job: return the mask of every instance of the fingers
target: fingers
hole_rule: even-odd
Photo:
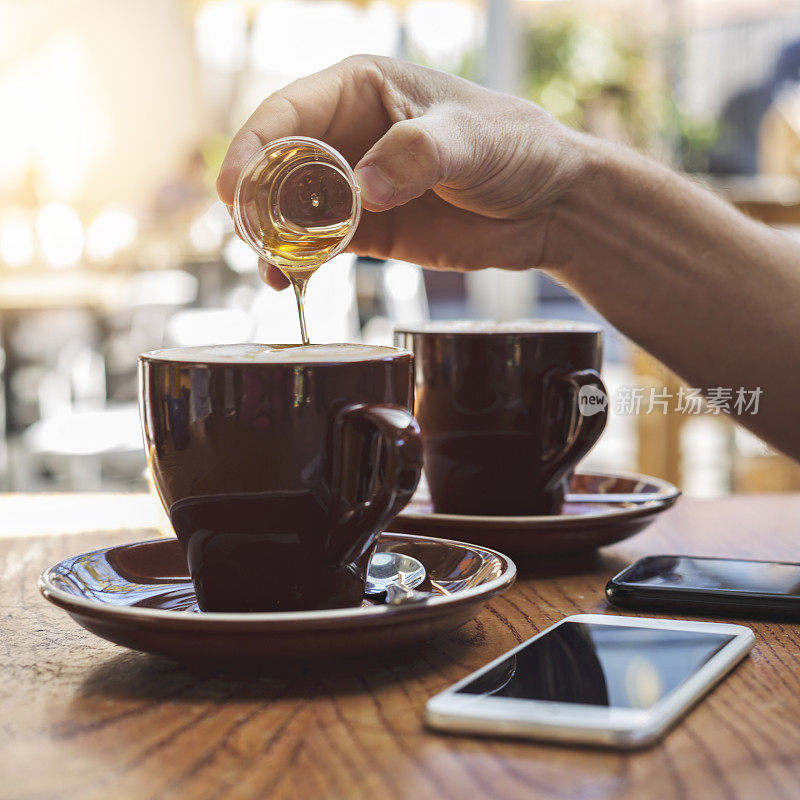
[[[539,266],[545,240],[546,216],[532,220],[498,220],[453,206],[430,191],[414,201],[380,213],[366,212],[363,216],[347,251],[380,259],[394,258],[411,262],[431,269],[468,270],[490,267],[513,269]]]
[[[232,140],[220,171],[217,187],[220,198],[226,204],[232,203],[236,183],[241,170],[254,153],[266,143],[285,136],[300,135],[321,138],[334,115],[339,98],[341,84],[334,67],[322,72],[296,81],[263,101]]]
[[[376,211],[385,210],[409,201],[441,181],[444,168],[435,130],[431,130],[430,122],[423,117],[416,119],[403,120],[394,124],[388,131],[363,157],[356,168],[356,177],[362,192],[362,202],[367,210]]]
[[[262,280],[275,290],[280,291],[288,287],[290,282],[283,272],[275,266],[259,258],[258,267],[259,273]]]
[[[386,128],[386,114],[378,89],[382,81],[379,59],[368,56],[359,56],[349,58],[316,74],[295,81],[263,101],[232,140],[218,177],[217,187],[220,198],[226,204],[232,204],[236,184],[242,168],[258,149],[277,138],[299,135],[322,139],[338,149],[348,158],[356,152],[359,158],[369,145],[358,146],[362,140],[375,141]]]
[[[383,211],[405,203],[420,196],[438,184],[454,179],[472,159],[469,137],[461,134],[451,113],[446,106],[435,106],[421,116],[396,122],[376,144],[366,153],[356,167],[356,177],[361,189],[363,206],[369,211]]]
[[[318,136],[316,120],[312,118],[304,120],[295,106],[295,102],[279,93],[266,99],[232,140],[220,170],[217,182],[217,188],[220,199],[227,204],[233,203],[235,186],[242,169],[255,152],[265,144],[275,139],[287,136],[298,135]]]

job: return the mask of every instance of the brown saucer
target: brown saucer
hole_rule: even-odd
[[[46,599],[67,611],[79,624],[100,637],[131,648],[190,662],[237,662],[286,658],[364,655],[418,643],[443,632],[455,629],[478,614],[485,601],[509,588],[517,575],[514,563],[504,555],[481,547],[441,539],[386,533],[379,540],[378,549],[400,551],[419,559],[426,567],[429,580],[419,588],[432,592],[430,600],[399,606],[390,606],[365,600],[361,608],[297,612],[257,613],[205,613],[197,611],[194,592],[183,555],[176,539],[163,539],[109,548],[72,557],[49,568],[39,579],[39,588]]]
[[[561,515],[543,516],[478,516],[435,513],[427,496],[419,492],[392,523],[392,529],[415,534],[430,533],[450,536],[479,545],[517,554],[556,555],[594,549],[628,538],[648,526],[658,514],[671,507],[680,495],[680,490],[668,482],[644,475],[595,472],[574,473],[569,482],[568,493],[575,501],[582,495],[648,495],[647,501],[609,502],[573,502],[565,502]]]

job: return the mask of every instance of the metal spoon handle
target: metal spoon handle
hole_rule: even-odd
[[[399,605],[411,602],[423,601],[427,599],[429,594],[410,589],[398,581],[387,586],[386,591],[386,603],[389,605]]]

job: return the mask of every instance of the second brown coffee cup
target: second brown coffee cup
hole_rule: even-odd
[[[599,374],[602,360],[602,332],[595,326],[555,320],[545,320],[493,325],[471,322],[434,323],[396,331],[396,344],[414,352],[416,360],[416,414],[423,435],[424,469],[436,513],[515,516],[559,513],[563,502],[565,479],[601,436],[607,417],[607,392]]]

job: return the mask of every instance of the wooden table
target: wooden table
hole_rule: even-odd
[[[521,563],[519,582],[463,629],[397,659],[356,664],[318,663],[246,676],[198,675],[168,661],[122,649],[93,637],[39,597],[35,577],[51,563],[77,552],[149,536],[148,530],[15,536],[0,536],[0,610],[3,619],[0,646],[0,797],[20,799],[113,798],[117,800],[296,798],[481,800],[485,798],[547,798],[592,800],[630,798],[796,798],[800,796],[800,632],[795,625],[753,622],[757,643],[750,657],[658,745],[647,751],[629,754],[500,740],[436,735],[425,731],[421,719],[426,698],[565,615],[580,612],[616,613],[603,602],[603,584],[622,566],[643,554],[665,552],[800,560],[800,496],[741,496],[712,502],[682,500],[645,533],[588,559]]]

